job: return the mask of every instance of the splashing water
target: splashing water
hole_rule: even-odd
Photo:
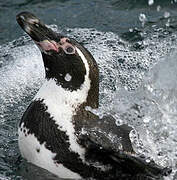
[[[136,131],[139,133],[141,141],[134,142],[135,150],[153,159],[159,164],[164,166],[171,165],[173,168],[173,174],[166,179],[172,179],[175,173],[177,158],[176,154],[177,150],[177,143],[175,135],[175,128],[177,125],[176,115],[177,111],[177,85],[175,81],[177,77],[176,69],[177,65],[175,58],[176,53],[171,53],[177,46],[176,36],[173,34],[164,38],[158,38],[161,31],[156,29],[151,36],[146,38],[139,44],[141,48],[137,50],[134,45],[122,40],[119,36],[111,32],[101,32],[94,29],[80,29],[76,28],[66,30],[69,36],[75,38],[79,41],[84,43],[94,56],[99,66],[100,72],[100,108],[94,112],[100,115],[111,113],[117,120],[117,124],[127,123],[135,127],[135,131],[131,136],[137,136]],[[0,140],[0,147],[6,140],[9,147],[12,138],[15,144],[14,151],[17,151],[17,142],[16,125],[22,114],[34,95],[41,85],[44,79],[44,70],[41,56],[39,50],[25,35],[18,40],[0,47],[0,55],[1,59],[0,66],[0,91],[1,95],[0,100],[1,104],[0,111],[2,130],[3,132],[9,124],[13,128],[9,132],[10,135],[4,134],[4,141]],[[6,151],[2,148],[2,154],[7,157]],[[4,165],[9,165],[11,160]],[[12,180],[14,175],[12,171]]]

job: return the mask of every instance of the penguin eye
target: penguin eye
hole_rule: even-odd
[[[67,54],[74,54],[75,53],[75,49],[71,46],[67,46],[64,48],[64,52]]]

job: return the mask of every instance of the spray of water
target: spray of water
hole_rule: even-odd
[[[177,158],[176,160],[177,144],[175,136],[177,105],[177,85],[175,82],[177,75],[175,71],[177,66],[175,59],[175,54],[167,57],[176,47],[175,35],[168,36],[162,39],[158,37],[162,29],[155,30],[152,35],[141,42],[141,49],[137,50],[133,48],[132,44],[122,40],[119,36],[111,32],[100,32],[94,29],[67,29],[68,35],[84,43],[94,56],[99,66],[100,72],[100,108],[94,112],[101,116],[104,114],[112,114],[116,119],[118,124],[127,123],[135,128],[131,135],[132,141],[137,152],[143,153],[149,158],[154,159],[157,163],[165,166],[172,165],[175,173]],[[1,124],[9,125],[9,118],[16,124],[24,110],[34,95],[41,85],[44,79],[44,70],[41,56],[39,51],[35,45],[24,36],[14,42],[0,47],[0,55],[1,59],[0,66],[0,100],[1,104],[0,111]],[[141,140],[137,140],[137,132],[138,132]],[[7,140],[13,136],[5,136]],[[0,144],[4,143],[0,139]]]

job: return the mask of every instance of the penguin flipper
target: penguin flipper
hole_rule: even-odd
[[[129,135],[133,128],[126,124],[125,124],[118,126],[116,124],[116,120],[111,116],[105,116],[101,119],[97,119],[86,121],[88,123],[82,125],[82,130],[83,134],[82,132],[80,138],[81,140],[84,135],[87,135],[88,138],[94,142],[105,148],[111,149],[116,151],[117,150],[122,150],[127,152],[134,153],[134,152],[131,141]]]
[[[116,168],[124,174],[130,175],[131,174],[133,179],[136,180],[140,179],[143,180],[153,180],[162,179],[163,176],[167,176],[171,173],[171,169],[169,168],[164,168],[158,165],[153,161],[148,162],[143,158],[133,153],[126,152],[121,150],[117,151],[112,150],[112,148],[107,146],[103,146],[103,145],[98,143],[98,142],[99,141],[94,138],[90,137],[84,135],[82,141],[85,141],[85,143],[81,143],[85,145],[87,150],[86,155],[87,160],[93,160],[103,161],[103,164],[106,163],[112,164]]]
[[[84,129],[85,132],[83,134],[79,139],[81,144],[87,149],[86,156],[87,159],[101,161],[106,164],[107,163],[112,165],[120,171],[125,174],[131,174],[134,179],[137,179],[141,177],[141,180],[146,179],[162,179],[163,176],[170,174],[171,169],[158,166],[154,161],[148,162],[142,157],[136,154],[133,150],[131,142],[129,136],[129,134],[132,128],[125,124],[120,126],[116,126],[114,117],[111,121],[107,116],[101,120],[101,125],[99,121],[99,126],[95,126],[95,128]],[[107,124],[110,120],[109,126]]]
[[[115,152],[110,154],[110,158],[111,158],[116,162],[120,164],[123,168],[128,170],[132,175],[132,173],[136,175],[137,176],[144,175],[142,176],[147,176],[158,179],[168,175],[171,173],[171,169],[169,168],[164,168],[158,165],[152,160],[149,162],[148,162],[143,158],[140,156],[128,153],[121,151],[117,152]]]

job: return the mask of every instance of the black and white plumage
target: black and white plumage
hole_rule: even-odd
[[[107,180],[120,179],[159,179],[168,172],[168,169],[162,169],[153,162],[147,163],[134,152],[129,138],[129,134],[132,128],[127,125],[116,126],[115,121],[112,117],[104,117],[101,119],[91,112],[86,110],[86,106],[93,108],[98,108],[99,88],[99,77],[98,68],[96,62],[90,53],[84,47],[74,40],[54,32],[42,23],[39,19],[29,12],[24,12],[17,15],[17,21],[22,28],[27,32],[37,45],[41,51],[43,59],[46,75],[46,80],[36,95],[24,114],[19,125],[19,146],[22,156],[30,162],[45,169],[62,178],[70,178],[74,179],[91,178]]]

